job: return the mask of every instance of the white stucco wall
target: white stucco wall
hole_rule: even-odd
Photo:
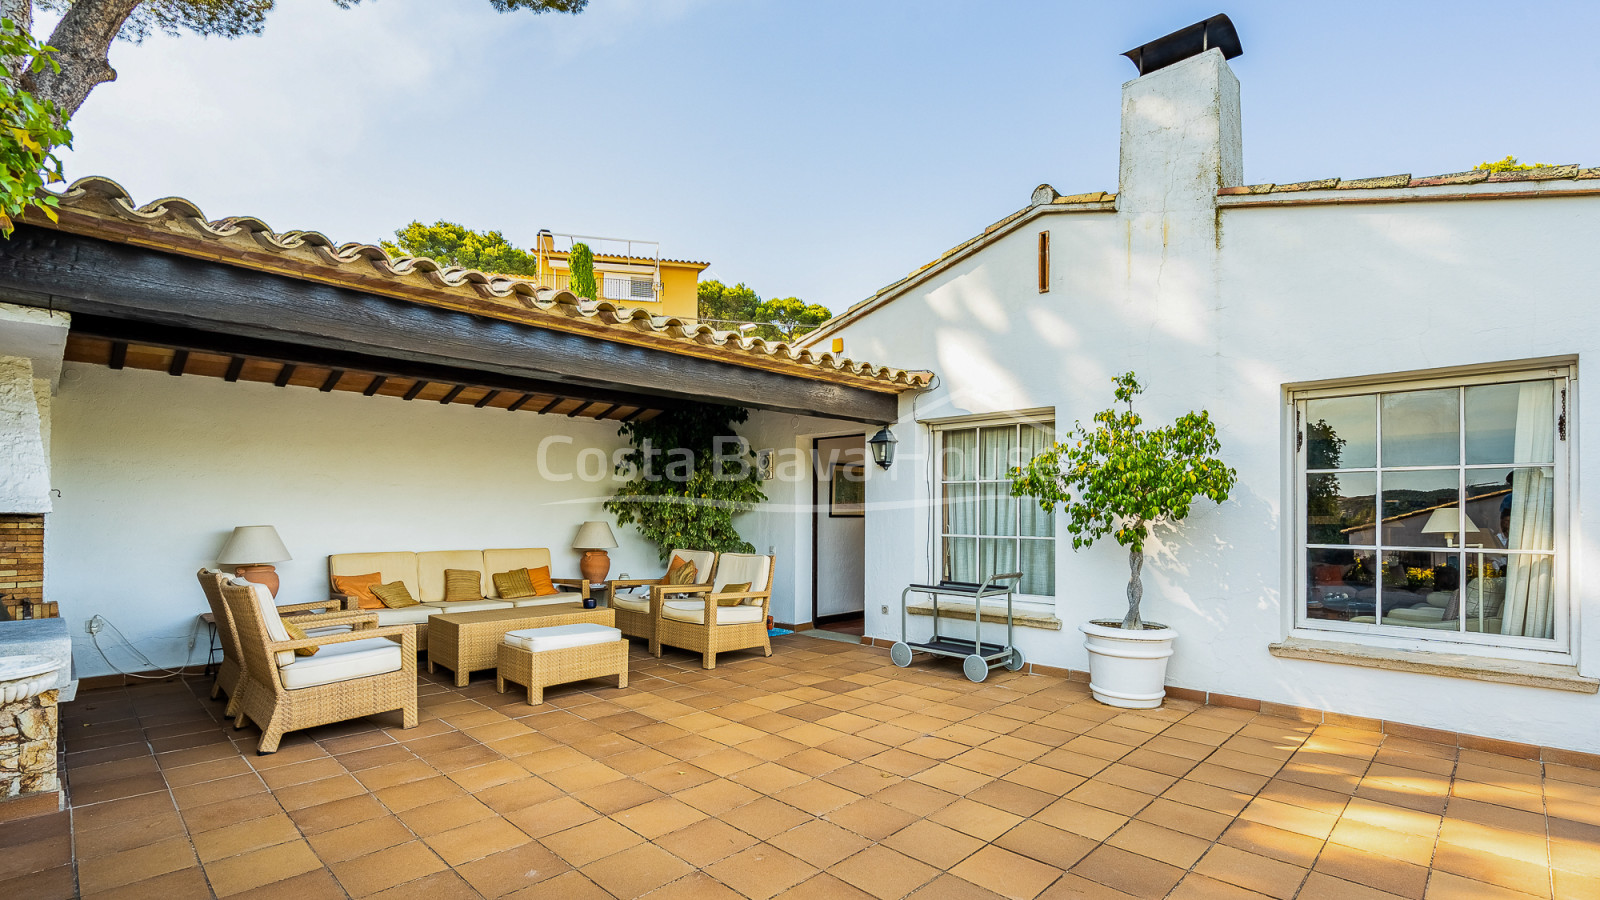
[[[197,615],[207,609],[193,572],[212,561],[235,525],[274,524],[295,559],[276,565],[282,580],[280,603],[326,597],[326,555],[336,552],[542,546],[551,548],[557,575],[576,576],[580,553],[569,548],[579,523],[597,518],[612,522],[620,547],[610,552],[613,575],[659,571],[655,549],[630,529],[619,528],[599,504],[613,492],[609,482],[554,481],[541,477],[536,458],[541,439],[556,434],[574,439],[548,448],[548,471],[556,477],[575,473],[584,448],[612,451],[622,445],[614,424],[389,398],[123,370],[68,363],[54,405],[53,486],[63,492],[47,522],[46,589],[74,633],[76,667],[81,677],[111,672],[84,632],[84,621],[97,614],[109,620],[155,663],[165,666],[204,661],[205,635],[189,650]],[[118,666],[132,672],[146,670],[107,631],[99,637]],[[588,471],[599,473],[598,454],[589,452]]]
[[[1286,384],[1571,355],[1583,360],[1600,349],[1592,249],[1600,239],[1600,197],[1240,209],[1194,217],[1188,210],[1042,213],[930,273],[892,301],[839,330],[852,357],[935,370],[938,388],[902,405],[900,460],[893,471],[869,484],[867,634],[898,639],[899,615],[877,616],[881,603],[896,608],[905,583],[937,575],[929,535],[934,523],[928,429],[912,420],[1052,407],[1063,429],[1111,405],[1111,376],[1133,369],[1150,385],[1139,406],[1148,421],[1167,421],[1190,409],[1208,408],[1218,426],[1225,458],[1241,475],[1232,499],[1221,507],[1202,500],[1178,531],[1164,536],[1145,569],[1145,614],[1181,633],[1167,679],[1174,685],[1526,742],[1590,750],[1600,741],[1600,696],[1469,680],[1273,658],[1267,646],[1288,636],[1294,599],[1285,510],[1293,468]],[[1056,607],[1063,631],[1023,629],[1018,640],[1032,661],[1072,669],[1088,668],[1077,624],[1092,617],[1121,616],[1127,575],[1125,551],[1109,540],[1077,553],[1058,537]],[[1574,651],[1581,674],[1600,675],[1600,606],[1594,542],[1600,514],[1600,405],[1576,394],[1572,438]],[[1038,231],[1052,231],[1052,290],[1040,295],[1034,285]],[[1220,230],[1199,241],[1182,229],[1208,219]],[[1170,227],[1182,240],[1150,239]],[[925,621],[912,620],[913,635],[925,634]]]

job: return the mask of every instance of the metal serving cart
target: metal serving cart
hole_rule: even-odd
[[[902,593],[901,613],[902,625],[901,640],[891,647],[891,661],[903,669],[911,664],[914,651],[961,659],[964,674],[971,682],[983,682],[993,666],[1002,665],[1009,671],[1017,671],[1026,663],[1022,651],[1014,645],[1014,597],[1022,572],[990,576],[981,583],[942,581],[937,584],[911,584]],[[974,605],[974,637],[970,639],[943,636],[940,630],[939,600],[941,596],[971,601]],[[928,594],[932,599],[933,637],[925,642],[907,641],[907,598],[912,593]],[[982,604],[984,599],[1004,597],[1006,605],[1006,635],[1004,644],[983,642]]]

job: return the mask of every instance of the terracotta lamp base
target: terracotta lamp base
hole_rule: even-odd
[[[580,573],[585,580],[594,583],[604,582],[610,567],[610,562],[607,552],[603,550],[592,549],[585,551],[580,563]]]
[[[237,566],[234,573],[245,580],[264,585],[268,588],[271,595],[275,598],[278,592],[280,585],[279,577],[275,570],[274,566],[265,564]]]

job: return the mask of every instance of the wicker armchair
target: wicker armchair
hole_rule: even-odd
[[[712,585],[686,586],[656,586],[651,589],[655,631],[651,650],[659,658],[661,644],[701,652],[705,669],[715,669],[716,654],[734,650],[760,647],[769,658],[772,652],[766,621],[769,608],[775,558],[771,556],[726,553],[719,555]],[[750,582],[750,590],[735,592],[723,590],[728,584]],[[671,599],[664,596],[669,592],[697,595],[686,599]],[[724,606],[718,601],[737,601],[735,605]]]
[[[418,724],[416,630],[409,626],[376,627],[376,619],[369,614],[346,614],[337,618],[353,620],[350,631],[291,640],[266,587],[231,578],[221,585],[222,597],[243,656],[235,728],[254,720],[262,729],[258,753],[273,753],[284,733],[399,709],[406,729]],[[295,655],[295,648],[318,646],[321,652],[307,658]]]
[[[234,577],[215,569],[203,568],[197,572],[197,578],[206,597],[221,646],[223,658],[218,667],[211,693],[212,700],[224,693],[229,697],[224,715],[234,718],[238,708],[238,684],[243,668],[243,654],[229,613],[222,596],[222,584]],[[325,619],[312,616],[295,616],[290,620],[307,628],[309,637],[337,631],[347,631],[363,617],[348,617],[328,600],[305,603],[278,605],[278,613],[315,613],[320,610],[330,610]]]
[[[656,641],[654,622],[662,593],[653,590],[658,586],[664,585],[666,576],[648,579],[618,579],[610,582],[610,604],[615,613],[615,626],[626,636],[643,638],[649,641],[651,651],[659,657],[659,646]],[[715,551],[672,549],[668,557],[669,563],[674,557],[686,560],[696,567],[699,587],[710,589],[717,558]],[[644,596],[626,595],[622,592],[640,587],[650,588]]]

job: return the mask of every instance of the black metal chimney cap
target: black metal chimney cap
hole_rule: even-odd
[[[1200,54],[1213,47],[1221,49],[1226,60],[1241,56],[1243,51],[1235,28],[1226,14],[1218,14],[1193,25],[1181,29],[1122,54],[1135,64],[1142,76]]]

